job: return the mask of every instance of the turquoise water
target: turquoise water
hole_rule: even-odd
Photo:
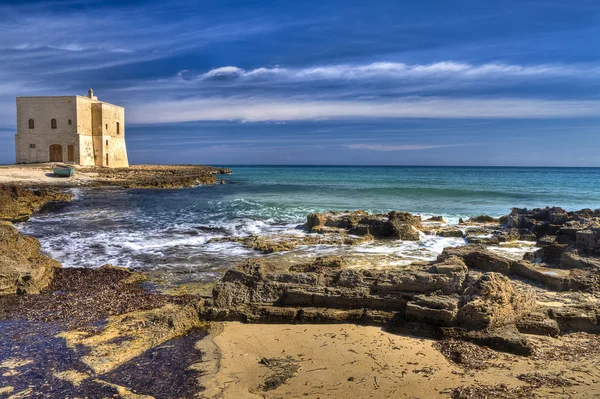
[[[485,214],[496,216],[507,214],[511,207],[535,207],[554,205],[574,210],[589,207],[595,208],[600,207],[600,168],[484,168],[434,167],[275,167],[234,167],[233,179],[244,184],[234,194],[253,201],[292,210],[297,209],[364,209],[380,212],[396,210],[427,214],[443,214],[454,218]]]
[[[295,227],[304,221],[307,214],[315,211],[364,209],[371,212],[406,211],[426,216],[441,215],[453,224],[462,218],[484,214],[499,216],[509,213],[511,207],[561,206],[569,210],[600,207],[600,169],[574,168],[466,168],[444,167],[353,167],[235,166],[233,175],[223,176],[229,184],[174,190],[76,189],[77,200],[58,212],[36,216],[21,226],[22,230],[39,238],[44,250],[67,266],[98,266],[106,263],[148,269],[173,268],[205,276],[214,276],[214,272],[241,259],[257,255],[235,243],[210,240],[216,238],[256,234],[300,233]],[[437,237],[427,237],[418,243],[391,243],[389,248],[358,248],[366,253],[384,252],[397,257],[409,257],[418,252],[426,259],[434,257],[445,245],[460,245]],[[318,248],[322,252],[332,249]]]

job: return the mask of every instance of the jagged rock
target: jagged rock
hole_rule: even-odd
[[[552,264],[560,264],[563,253],[568,249],[568,244],[560,244],[555,242],[544,246],[537,251],[536,250],[535,256],[545,262]]]
[[[600,228],[595,228],[576,232],[576,246],[581,252],[594,255],[600,255]]]
[[[428,222],[433,222],[446,223],[446,222],[442,216],[433,216],[425,220]]]
[[[460,328],[453,327],[447,328],[441,328],[442,336],[447,339],[457,339],[470,341],[477,344],[501,351],[528,356],[533,353],[533,347],[525,337],[518,331],[516,327],[511,325],[504,327],[492,329],[478,330],[467,330]]]
[[[497,237],[486,237],[472,236],[468,236],[466,239],[467,243],[472,244],[477,244],[487,246],[497,246],[501,243]]]
[[[496,273],[487,273],[468,281],[468,285],[460,299],[457,320],[460,325],[470,330],[475,329],[487,329],[501,327],[514,323],[522,312],[529,310],[533,305],[533,299],[524,294],[519,293],[514,290],[510,281],[506,276]]]
[[[570,289],[571,284],[568,276],[564,271],[558,270],[554,270],[542,267],[528,261],[525,260],[513,263],[510,271],[514,274],[536,282],[558,291],[566,291]]]
[[[490,251],[484,245],[478,245],[471,244],[461,247],[446,247],[438,257],[438,261],[442,261],[452,256],[460,257],[468,267],[490,272],[496,272],[504,274],[508,274],[510,270],[510,261]]]
[[[556,320],[549,317],[546,313],[538,312],[532,312],[522,316],[517,322],[516,326],[519,332],[526,334],[542,335],[556,337],[560,334],[560,328]]]
[[[556,236],[543,236],[537,240],[536,245],[538,247],[542,247],[554,244],[556,241]]]
[[[53,276],[55,268],[61,267],[60,263],[42,254],[40,250],[40,244],[35,238],[28,236],[19,234],[15,228],[8,222],[0,222],[0,295],[13,294],[34,294],[38,293],[50,283]]]
[[[112,186],[130,188],[159,189],[164,189],[190,187],[207,184],[217,184],[219,181],[215,175],[232,173],[231,169],[227,168],[197,165],[132,165],[127,168],[78,168],[78,171],[85,173],[95,173],[97,176],[91,185],[99,187]]]
[[[344,269],[340,267],[343,263],[340,258],[335,258],[330,261],[326,258],[320,258],[315,261],[303,266],[296,265],[288,270],[279,270],[272,265],[262,260],[249,260],[233,269],[229,270],[213,290],[213,305],[217,308],[272,306],[348,309],[365,309],[404,312],[408,301],[419,293],[443,293],[447,294],[460,293],[467,269],[460,259],[450,258],[443,263],[429,266],[417,267],[413,270],[364,270]],[[422,298],[419,303],[424,303]]]
[[[487,215],[482,215],[475,217],[471,218],[466,222],[468,223],[497,223],[499,220],[495,218]]]
[[[344,258],[340,256],[325,256],[321,257],[317,257],[313,262],[306,264],[292,265],[289,270],[295,272],[321,272],[328,269],[341,269],[346,266],[346,262]]]
[[[561,333],[578,332],[599,333],[600,331],[599,321],[600,313],[598,309],[589,308],[563,307],[558,308],[551,308],[548,315],[558,323]]]
[[[430,266],[429,271],[433,273],[445,274],[450,275],[459,275],[463,277],[463,282],[468,270],[467,267],[461,258],[456,256],[448,256],[442,260],[435,263]]]
[[[319,214],[311,214],[307,216],[307,220],[305,228],[313,232],[326,232],[332,229],[340,229],[352,235],[365,236],[371,235],[376,238],[397,238],[405,240],[419,240],[419,229],[422,228],[421,218],[404,212],[397,212],[393,211],[386,215],[370,215],[363,211],[356,211],[354,212],[330,212]]]
[[[510,242],[519,240],[523,238],[523,236],[521,232],[517,229],[513,228],[508,228],[510,229],[503,230],[498,233],[497,236],[498,241],[503,242]]]
[[[453,324],[458,308],[458,298],[450,296],[445,296],[435,295],[431,296],[417,295],[406,306],[405,315],[406,319],[416,321],[426,322],[434,325],[449,326]]]
[[[445,229],[438,232],[437,235],[443,237],[451,237],[460,238],[464,237],[464,232],[461,230],[457,228],[447,228],[449,229]]]
[[[237,242],[248,248],[267,254],[278,252],[282,252],[291,251],[303,245],[359,245],[369,241],[372,241],[373,237],[369,235],[358,237],[350,235],[343,231],[338,233],[331,233],[303,235],[286,234],[263,236],[258,236],[254,235],[238,237],[223,237],[210,239],[210,242],[221,242],[225,241],[232,242]]]
[[[579,250],[573,250],[569,251],[566,251],[562,253],[560,261],[562,267],[568,269],[588,269],[590,268],[595,270],[600,271],[600,258],[596,257],[581,255]]]
[[[27,221],[32,213],[39,211],[46,205],[47,208],[62,206],[64,203],[72,200],[73,194],[62,192],[57,190],[44,188],[26,188],[19,186],[0,186],[0,220],[15,222],[20,222]]]
[[[438,274],[420,271],[384,271],[379,277],[372,287],[372,291],[381,295],[402,295],[402,293],[426,293],[439,291],[448,294],[460,292],[465,276],[465,272],[459,272],[444,274]]]

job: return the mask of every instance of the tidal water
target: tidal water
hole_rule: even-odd
[[[96,267],[106,263],[140,269],[174,269],[205,279],[215,278],[218,272],[255,253],[236,243],[210,240],[216,238],[255,234],[302,233],[294,227],[304,222],[307,214],[316,211],[362,209],[371,212],[406,211],[424,216],[441,215],[452,224],[460,219],[485,214],[499,216],[509,213],[511,207],[525,207],[560,206],[568,210],[587,208],[600,208],[600,168],[490,168],[462,167],[330,167],[308,166],[234,166],[232,175],[224,176],[228,184],[175,190],[75,189],[76,200],[57,212],[37,215],[19,229],[40,239],[43,249],[66,266]],[[424,237],[419,243],[397,242],[376,246],[364,245],[352,250],[365,254],[384,253],[403,259],[432,259],[446,245],[461,245],[456,240],[436,237]],[[309,251],[334,252],[340,249],[320,246]],[[298,255],[306,255],[307,249],[300,249]]]

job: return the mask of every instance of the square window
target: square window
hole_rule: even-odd
[[[30,146],[29,147],[33,149],[34,148],[36,148],[36,144],[30,144]]]

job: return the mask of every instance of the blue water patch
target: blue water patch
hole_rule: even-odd
[[[600,207],[600,168],[516,168],[436,167],[236,166],[233,174],[225,177],[228,184],[175,190],[76,189],[77,200],[55,213],[36,215],[20,229],[39,238],[44,250],[67,266],[99,266],[105,263],[145,269],[175,268],[212,277],[218,271],[255,253],[235,243],[210,240],[216,238],[254,234],[274,234],[293,230],[295,226],[304,222],[308,212],[361,209],[378,213],[400,210],[427,216],[441,215],[450,222],[457,222],[459,217],[465,218],[485,214],[497,217],[509,213],[511,207],[539,207],[549,205],[560,206],[568,210]],[[425,247],[440,249],[440,244],[426,241]]]

